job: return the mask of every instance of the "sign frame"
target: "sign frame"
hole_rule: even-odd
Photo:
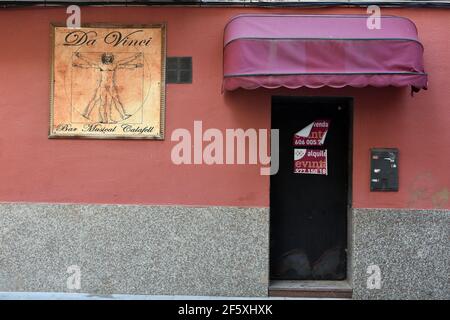
[[[111,140],[165,140],[166,99],[166,68],[167,46],[167,24],[164,22],[150,24],[124,24],[96,23],[82,24],[79,28],[88,28],[137,29],[154,29],[156,28],[161,30],[161,43],[160,47],[161,57],[161,65],[160,92],[159,96],[160,105],[159,134],[152,136],[139,134],[135,135],[113,134],[115,135],[87,134],[58,134],[54,133],[54,113],[55,103],[54,99],[55,89],[55,70],[56,28],[66,28],[67,26],[62,23],[50,23],[51,32],[50,35],[51,50],[50,67],[50,107],[48,139],[88,139]],[[77,28],[72,29],[77,30]]]

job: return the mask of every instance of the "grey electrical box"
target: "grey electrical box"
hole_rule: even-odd
[[[398,149],[394,148],[372,148],[371,151],[371,163],[370,186],[370,191],[398,191],[399,186],[398,179]]]

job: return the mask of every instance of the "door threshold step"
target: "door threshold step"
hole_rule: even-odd
[[[274,280],[270,282],[269,289],[269,296],[274,297],[294,297],[317,298],[341,298],[352,299],[352,289],[348,282],[349,281],[321,281],[303,280],[299,281],[293,280]]]

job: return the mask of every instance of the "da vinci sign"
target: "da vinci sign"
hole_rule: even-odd
[[[164,139],[165,70],[165,25],[159,25],[122,27],[86,26],[74,29],[65,27],[53,26],[52,93],[50,128],[50,137],[62,137],[107,138]]]

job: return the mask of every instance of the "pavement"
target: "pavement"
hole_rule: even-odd
[[[345,299],[312,298],[271,297],[237,297],[215,296],[196,296],[174,295],[131,295],[123,294],[99,295],[84,293],[69,293],[47,292],[0,292],[0,300],[347,300]]]

